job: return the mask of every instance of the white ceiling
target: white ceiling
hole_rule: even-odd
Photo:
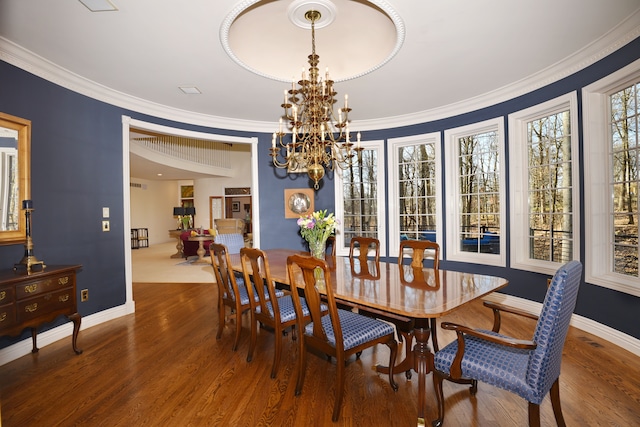
[[[419,0],[371,0],[377,5],[387,6],[402,25],[404,39],[397,53],[386,63],[363,76],[336,83],[339,98],[348,92],[352,130],[388,127],[388,123],[415,123],[436,111],[467,108],[523,93],[577,70],[611,52],[617,42],[627,34],[637,34],[640,0]],[[119,10],[112,12],[91,12],[78,1],[0,0],[0,56],[9,46],[34,55],[29,62],[46,61],[55,74],[82,80],[78,87],[94,87],[97,92],[127,97],[136,105],[145,105],[230,123],[229,128],[257,126],[267,131],[274,130],[281,112],[282,90],[291,86],[242,67],[224,51],[221,30],[227,16],[255,2],[234,0],[110,0]],[[327,66],[339,75],[343,67],[371,68],[364,59],[370,50],[378,63],[390,46],[372,37],[383,24],[368,25],[361,8],[371,6],[367,1],[333,0],[337,7],[344,3],[356,3],[336,10],[336,20],[325,28],[315,30],[321,71]],[[278,36],[257,48],[259,60],[252,68],[273,63],[289,67],[297,78],[311,51],[310,34],[293,25],[283,10],[290,0],[268,1],[250,12],[257,20],[232,34],[232,46],[242,45],[244,33],[251,47],[273,33]],[[366,37],[349,36],[339,25],[369,29]],[[322,62],[336,52],[346,63],[333,65]],[[196,86],[203,94],[185,95],[178,86]]]

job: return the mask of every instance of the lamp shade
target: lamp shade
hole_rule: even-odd
[[[174,207],[173,210],[173,215],[176,216],[181,216],[185,215],[185,208],[181,207]]]
[[[187,207],[183,209],[185,209],[185,213],[186,215],[190,215],[195,216],[196,214],[196,212],[195,207]]]

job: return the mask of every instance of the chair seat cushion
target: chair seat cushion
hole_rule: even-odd
[[[348,350],[366,342],[394,333],[394,327],[384,322],[346,310],[339,309],[338,312],[343,335],[344,349]],[[328,342],[334,346],[336,342],[329,313],[321,318],[323,327],[327,335]],[[313,335],[313,322],[307,325],[304,332],[308,335]]]
[[[280,319],[282,323],[287,322],[296,319],[295,307],[291,295],[287,295],[283,297],[278,297],[278,305],[280,312]],[[309,310],[305,299],[301,297],[300,300],[302,308],[303,316],[305,317],[311,315]],[[271,302],[267,302],[267,307],[270,315],[273,319],[274,315],[273,307]],[[328,307],[324,304],[321,304],[321,311],[327,311]],[[261,312],[261,307],[258,306],[256,309],[257,314]]]
[[[532,403],[538,403],[534,391],[526,382],[526,374],[532,350],[516,349],[497,344],[472,336],[465,336],[465,354],[462,361],[462,377],[477,380],[517,394]],[[448,374],[449,370],[457,351],[458,345],[456,340],[446,346],[436,353],[434,359],[435,370]],[[505,337],[505,336],[491,331],[481,330],[488,334]]]
[[[240,305],[249,305],[249,298],[248,291],[242,278],[236,278],[236,283],[237,283],[240,296]],[[276,290],[276,297],[283,297],[285,292],[281,290]],[[254,292],[254,299],[257,303],[259,300],[256,292]],[[269,294],[265,285],[265,292],[267,296]],[[232,298],[233,300],[233,295]]]

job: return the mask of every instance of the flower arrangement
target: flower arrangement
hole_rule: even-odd
[[[333,213],[327,214],[327,210],[319,210],[307,215],[302,216],[298,219],[297,223],[300,228],[300,232],[303,238],[309,243],[309,248],[311,253],[314,257],[324,259],[324,253],[327,239],[330,235],[334,234],[339,224]]]

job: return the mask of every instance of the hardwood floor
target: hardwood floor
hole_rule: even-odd
[[[0,367],[0,393],[2,405],[2,426],[299,426],[411,426],[416,424],[417,381],[406,381],[403,373],[396,376],[399,392],[393,392],[385,377],[374,372],[371,366],[388,361],[388,349],[384,345],[364,352],[360,360],[349,359],[344,403],[339,422],[331,423],[335,369],[324,357],[310,356],[302,395],[294,397],[296,347],[289,334],[285,339],[283,356],[277,378],[269,379],[274,339],[269,332],[261,331],[252,363],[246,362],[249,338],[247,317],[243,322],[243,333],[238,352],[232,352],[233,328],[226,327],[221,341],[215,339],[217,324],[215,284],[160,284],[138,283],[133,286],[137,313],[80,332],[79,345],[85,352],[78,356],[73,353],[69,338],[42,348],[38,354],[26,356]],[[561,379],[561,397],[565,419],[568,426],[640,426],[640,358],[593,336],[572,328],[565,348]],[[522,426],[527,424],[527,403],[516,396],[481,383],[477,396],[471,397],[466,387],[445,382],[446,426]],[[490,328],[490,311],[475,303],[445,319]],[[533,322],[505,317],[503,332],[529,338],[532,332]],[[556,426],[548,396],[541,407],[542,426]],[[454,339],[445,331],[439,330],[440,345]],[[430,402],[428,422],[437,415],[434,397]],[[434,392],[429,375],[427,392]]]

